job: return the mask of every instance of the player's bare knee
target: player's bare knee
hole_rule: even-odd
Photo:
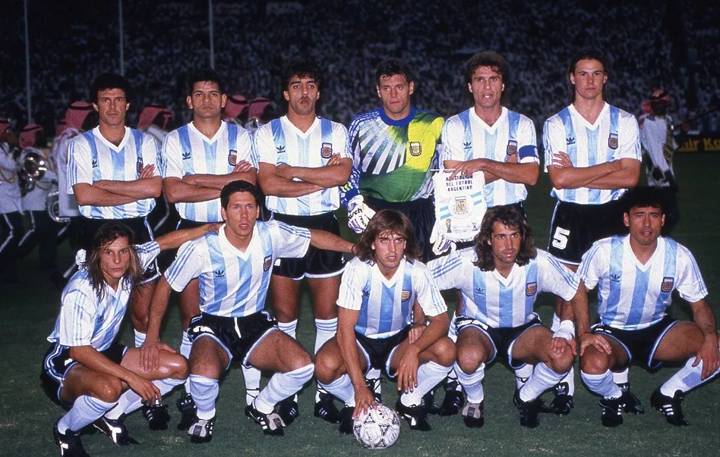
[[[435,362],[444,366],[449,366],[453,364],[456,358],[456,348],[454,343],[447,337],[443,337],[434,343],[432,347]]]
[[[461,370],[466,373],[470,374],[475,372],[480,365],[484,362],[481,352],[476,349],[472,348],[458,348],[457,353],[457,363]]]
[[[163,363],[167,375],[165,376],[175,379],[186,379],[189,373],[189,363],[181,354],[172,354],[168,353],[164,358]]]
[[[110,376],[105,376],[91,388],[91,396],[95,397],[102,401],[110,403],[115,402],[118,400],[123,391],[123,382],[118,378]]]
[[[594,349],[588,348],[580,361],[581,370],[586,373],[591,374],[600,374],[606,372],[609,368],[609,358],[605,355]]]
[[[559,373],[565,372],[569,370],[572,366],[574,361],[574,357],[570,351],[567,350],[560,354],[557,354],[550,352],[549,365],[553,370]]]

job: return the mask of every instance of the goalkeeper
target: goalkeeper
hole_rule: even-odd
[[[418,109],[411,104],[411,98],[417,86],[409,68],[402,62],[395,60],[384,60],[376,70],[376,90],[383,106],[356,116],[350,126],[350,141],[353,158],[353,167],[349,181],[341,190],[342,203],[348,208],[348,226],[356,233],[362,233],[375,212],[380,209],[394,209],[407,215],[413,222],[415,238],[421,250],[420,260],[427,261],[432,255],[429,238],[435,220],[432,197],[433,190],[431,169],[437,166],[443,118],[436,114]]]

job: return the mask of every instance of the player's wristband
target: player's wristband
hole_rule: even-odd
[[[558,328],[554,333],[553,337],[559,338],[563,338],[567,340],[572,340],[575,336],[575,327],[573,321],[569,320],[562,320]]]

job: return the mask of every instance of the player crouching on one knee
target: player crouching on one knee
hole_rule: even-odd
[[[220,379],[234,358],[245,366],[275,373],[266,386],[246,408],[246,415],[260,425],[265,434],[282,435],[286,425],[277,411],[278,403],[296,394],[313,375],[314,367],[310,356],[297,341],[279,330],[277,323],[264,308],[273,264],[278,257],[295,258],[304,256],[310,245],[318,248],[351,253],[354,244],[326,231],[296,227],[274,220],[267,222],[258,221],[261,194],[256,186],[245,181],[233,181],[223,188],[220,195],[222,217],[226,223],[215,233],[209,233],[182,246],[175,260],[160,280],[152,299],[147,338],[143,348],[143,361],[149,368],[156,365],[160,326],[166,310],[171,289],[180,292],[196,277],[200,280],[200,313],[191,320],[189,335],[192,345],[190,355],[190,393],[196,406],[196,415],[188,430],[192,442],[207,442],[212,438]]]
[[[71,277],[62,294],[60,312],[53,331],[47,340],[52,343],[44,358],[41,377],[45,390],[52,400],[70,410],[54,425],[54,436],[63,456],[86,456],[79,435],[83,428],[91,424],[111,438],[115,444],[124,445],[133,442],[122,422],[123,416],[143,406],[145,412],[155,409],[150,426],[155,429],[166,428],[168,418],[165,410],[157,407],[163,395],[185,380],[188,374],[187,361],[168,346],[160,347],[158,362],[152,370],[144,369],[140,362],[140,353],[138,349],[126,347],[116,341],[134,283],[162,250],[175,248],[184,242],[199,236],[208,230],[209,226],[169,233],[153,241],[133,247],[134,234],[131,229],[122,223],[106,223],[97,231],[83,267]]]
[[[372,368],[383,370],[389,377],[397,379],[397,389],[402,392],[396,406],[397,411],[408,421],[412,429],[430,430],[422,397],[445,377],[451,368],[455,357],[455,347],[447,335],[449,321],[446,305],[426,266],[417,259],[418,250],[414,241],[412,225],[407,217],[394,210],[381,210],[372,218],[356,246],[357,257],[348,263],[342,277],[338,301],[338,333],[322,347],[316,356],[316,376],[321,386],[346,404],[341,413],[340,432],[351,433],[353,420],[368,408],[376,400],[366,384],[364,375]],[[417,315],[429,316],[427,328]],[[420,321],[413,328],[413,316]]]
[[[530,228],[521,209],[513,204],[488,208],[475,241],[474,252],[458,251],[429,262],[428,267],[440,290],[458,289],[461,295],[456,317],[457,349],[457,362],[455,368],[459,381],[466,393],[468,402],[461,411],[467,427],[481,427],[484,423],[484,393],[482,384],[485,366],[498,358],[515,370],[529,363],[535,366],[528,380],[515,391],[514,402],[520,412],[520,425],[532,428],[539,425],[538,416],[541,409],[540,395],[558,383],[568,372],[572,366],[575,351],[572,321],[564,321],[562,332],[553,333],[542,325],[533,309],[538,292],[550,292],[568,300],[574,299],[578,285],[571,272],[544,251],[535,248]],[[568,307],[562,314],[570,315]]]
[[[631,392],[622,390],[613,380],[613,372],[624,370],[634,360],[652,370],[664,363],[684,363],[683,367],[652,393],[650,400],[652,406],[662,412],[671,425],[687,425],[680,407],[684,394],[720,373],[720,352],[714,315],[706,300],[707,290],[694,257],[688,249],[670,238],[661,236],[665,215],[663,195],[657,190],[650,188],[636,188],[623,195],[623,220],[630,234],[598,240],[583,257],[578,272],[580,283],[575,312],[580,347],[582,379],[592,392],[601,396],[602,422],[605,426],[617,426],[623,422],[622,412],[630,412]],[[674,289],[689,303],[693,313],[693,322],[674,320],[667,315]],[[599,323],[589,328],[587,291],[598,285],[598,309]]]

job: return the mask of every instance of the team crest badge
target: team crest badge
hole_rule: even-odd
[[[517,153],[517,141],[513,140],[509,140],[507,145],[506,152],[507,155],[513,155]]]
[[[537,292],[537,283],[535,282],[531,282],[526,284],[526,296],[534,296]]]
[[[137,159],[136,166],[136,170],[138,175],[140,175],[142,171],[144,166],[142,157],[138,157]]]
[[[333,153],[333,150],[332,143],[322,143],[321,150],[321,157],[325,159],[327,159],[331,157]]]
[[[237,151],[232,149],[230,149],[228,155],[228,161],[229,165],[234,167],[237,163]]]
[[[415,157],[420,156],[422,151],[420,142],[410,142],[409,146],[410,150],[410,154]]]
[[[402,290],[401,295],[401,300],[404,301],[408,300],[410,297],[410,291],[406,290]]]
[[[610,133],[609,137],[608,138],[608,146],[609,148],[614,150],[618,148],[618,135],[615,133]]]
[[[272,258],[271,256],[267,256],[264,258],[263,267],[263,271],[268,271],[272,265]]]
[[[664,277],[661,284],[661,292],[665,293],[669,293],[673,290],[674,286],[674,278],[672,277]]]
[[[452,214],[456,216],[465,216],[469,215],[470,209],[470,204],[468,196],[457,196],[454,200],[452,207]]]

